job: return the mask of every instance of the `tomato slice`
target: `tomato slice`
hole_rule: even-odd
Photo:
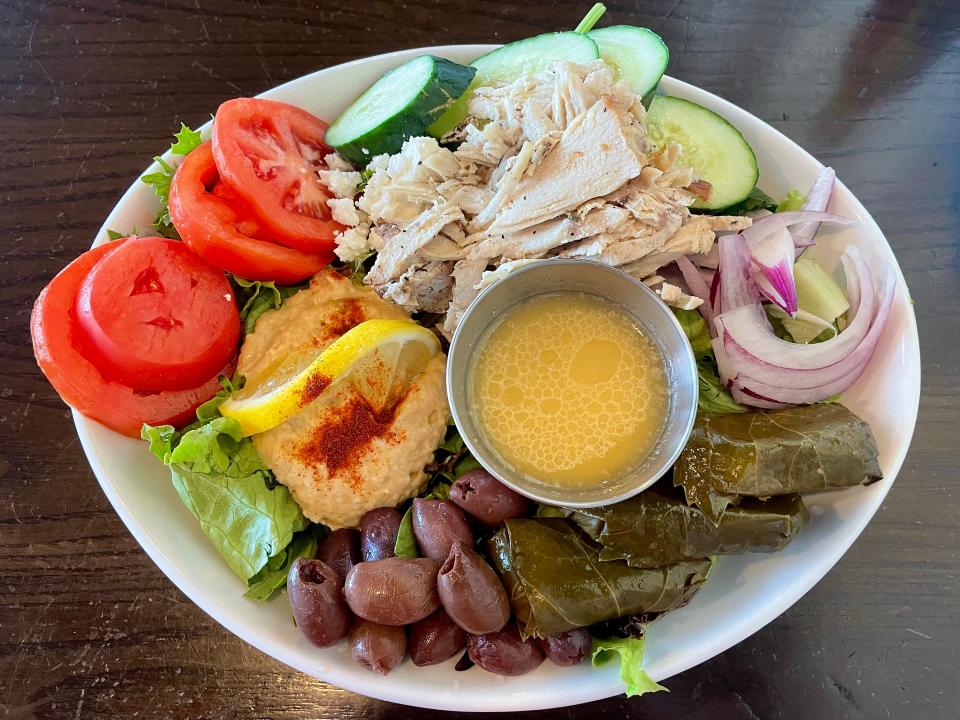
[[[217,110],[212,136],[213,152],[221,176],[248,205],[256,219],[281,243],[309,252],[331,251],[334,246],[334,233],[344,228],[332,220],[327,201],[330,197],[326,187],[320,182],[317,171],[325,167],[324,156],[332,151],[323,143],[327,123],[300,108],[281,102],[260,99],[238,98],[223,103]]]
[[[259,223],[244,214],[245,207],[224,199],[225,188],[218,188],[219,177],[209,142],[199,146],[187,156],[173,178],[169,198],[169,210],[172,222],[188,247],[212,265],[248,280],[275,281],[282,284],[292,284],[310,277],[329,263],[333,256],[331,249],[318,254],[306,253],[263,240],[268,231]]]
[[[79,332],[85,343],[83,349],[104,375],[136,389],[153,391],[190,389],[202,384],[221,369],[236,352],[240,334],[240,319],[231,286],[223,272],[211,266],[180,242],[158,237],[131,238],[96,264],[83,282],[75,304]]]
[[[196,408],[221,389],[216,375],[194,389],[153,393],[142,392],[103,377],[94,364],[83,355],[74,312],[75,299],[85,278],[98,261],[119,249],[125,241],[119,240],[95,248],[80,256],[53,278],[37,299],[31,317],[31,330],[35,357],[41,369],[65,402],[80,412],[125,435],[139,437],[143,423],[181,426],[193,420]],[[232,375],[234,364],[232,359],[223,372]]]

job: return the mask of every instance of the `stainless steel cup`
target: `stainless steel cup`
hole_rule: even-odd
[[[451,342],[446,373],[448,399],[454,420],[466,445],[477,460],[499,480],[523,495],[544,503],[572,507],[592,507],[624,500],[648,488],[670,468],[685,445],[695,419],[698,396],[698,380],[695,360],[690,345],[673,312],[643,283],[622,271],[591,261],[568,259],[551,259],[532,263],[516,270],[483,291],[465,312]],[[506,463],[488,443],[469,404],[468,384],[472,365],[487,330],[513,305],[538,295],[562,291],[581,292],[599,297],[621,306],[657,345],[665,361],[669,403],[664,427],[649,455],[626,475],[589,488],[565,488],[549,484],[519,472]]]

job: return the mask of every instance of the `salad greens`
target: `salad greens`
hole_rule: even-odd
[[[243,436],[238,422],[230,418],[216,417],[181,435],[171,426],[144,427],[142,437],[150,443],[150,450],[170,469],[175,489],[183,502],[199,521],[204,532],[237,575],[248,581],[262,570],[270,558],[282,552],[290,543],[295,532],[304,530],[310,525],[286,488],[275,483],[272,472],[263,464],[250,439]]]
[[[248,581],[250,586],[244,597],[262,601],[266,601],[273,597],[277,592],[285,587],[290,567],[300,557],[311,558],[315,557],[319,542],[326,533],[326,528],[320,525],[312,524],[307,528],[294,534],[290,543],[285,549],[271,557],[260,571]]]
[[[159,171],[143,175],[140,181],[152,187],[156,195],[161,200],[161,207],[153,223],[154,230],[161,236],[174,239],[180,239],[178,234],[171,221],[169,213],[168,202],[171,182],[176,169],[157,155],[153,160],[161,166]],[[201,133],[181,123],[181,130],[174,134],[175,142],[171,144],[170,150],[174,155],[185,156],[203,142]]]
[[[395,542],[394,552],[399,557],[405,557],[414,558],[419,557],[418,546],[414,535],[412,521],[412,504],[404,514],[399,528],[397,538]]]
[[[743,201],[729,207],[718,210],[711,211],[707,214],[726,215],[741,215],[758,210],[765,210],[773,212],[777,209],[777,202],[771,197],[755,186]]]
[[[602,667],[619,655],[620,667],[620,678],[626,685],[626,696],[630,697],[642,695],[650,692],[669,691],[668,689],[651,679],[644,669],[643,662],[645,639],[641,637],[636,637],[599,639],[594,636],[591,654],[591,662],[594,667]]]
[[[248,334],[254,331],[256,322],[261,315],[270,310],[277,309],[281,306],[284,300],[305,288],[306,284],[291,286],[278,286],[272,281],[251,281],[230,275],[231,283],[234,287],[240,307],[240,317],[244,334]]]
[[[720,379],[711,343],[711,336],[705,320],[701,314],[695,310],[687,310],[671,307],[691,345],[696,359],[699,385],[698,413],[743,413],[749,411],[746,407],[736,402]]]
[[[238,422],[220,415],[219,406],[234,389],[242,386],[242,377],[232,380],[222,377],[222,391],[196,409],[197,420],[179,432],[169,425],[143,427],[141,435],[154,455],[170,468],[174,487],[183,502],[199,521],[204,532],[237,575],[253,585],[248,594],[256,599],[266,599],[286,581],[277,574],[284,567],[288,567],[299,556],[308,554],[310,546],[306,533],[312,533],[314,549],[321,529],[310,524],[286,488],[276,482],[271,470],[264,465],[249,438],[243,438]]]
[[[780,203],[775,207],[775,212],[785,212],[801,210],[806,200],[806,195],[801,193],[795,189],[791,189]]]

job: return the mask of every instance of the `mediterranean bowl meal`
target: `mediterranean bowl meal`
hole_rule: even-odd
[[[669,50],[652,30],[629,26],[595,27],[604,10],[597,5],[574,31],[547,33],[496,48],[456,47],[399,53],[324,71],[259,97],[227,100],[203,129],[185,127],[108,219],[105,238],[54,277],[36,301],[30,325],[37,363],[75,415],[87,455],[118,512],[153,558],[190,597],[240,636],[307,673],[376,697],[448,709],[527,709],[664,689],[657,681],[710,657],[772,620],[823,576],[867,524],[902,462],[915,419],[918,384],[915,330],[898,267],[872,220],[833,174],[807,156],[794,181],[789,162],[775,162],[759,120],[664,75]]]

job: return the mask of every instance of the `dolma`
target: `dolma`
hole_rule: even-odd
[[[714,525],[718,525],[725,509],[745,496],[763,498],[789,494],[868,484],[882,478],[876,445],[869,425],[840,404],[827,403],[771,412],[720,415],[699,414],[688,442],[673,469],[674,485],[683,488],[688,504],[698,506]]]
[[[590,537],[601,545],[600,561],[622,560],[634,568],[653,568],[685,560],[717,555],[779,550],[790,542],[810,517],[799,495],[787,495],[765,501],[749,498],[736,507],[729,507],[717,527],[697,508],[689,506],[675,494],[655,488],[628,500],[610,506],[566,511],[569,515]]]
[[[628,615],[665,612],[686,604],[699,589],[706,578],[711,562],[707,559],[686,561],[655,569],[632,568],[620,561],[600,562],[600,549],[573,522],[560,518],[506,520],[504,526],[488,540],[489,553],[507,588],[515,616],[523,637],[540,637]]]

